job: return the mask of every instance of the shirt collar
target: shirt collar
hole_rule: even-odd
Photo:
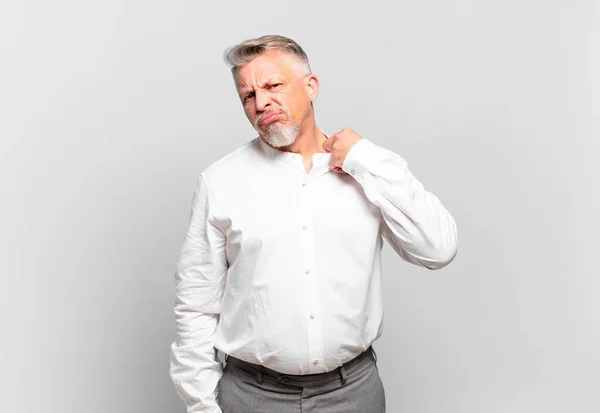
[[[274,148],[270,146],[265,142],[263,140],[259,135],[257,138],[258,144],[264,152],[273,158],[282,159],[296,159],[300,157],[300,155],[296,153],[284,151]],[[329,155],[329,153],[316,153],[312,155],[318,159]],[[318,129],[329,139],[329,135],[325,133],[322,129]]]

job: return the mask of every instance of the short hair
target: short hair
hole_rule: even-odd
[[[311,70],[308,57],[302,47],[292,39],[279,35],[266,35],[254,39],[250,39],[226,49],[224,53],[224,60],[230,66],[233,76],[236,77],[238,69],[264,52],[275,50],[286,52],[293,55],[301,61],[303,71],[296,70],[299,76],[311,74]]]

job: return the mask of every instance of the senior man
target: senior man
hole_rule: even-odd
[[[381,252],[384,237],[402,260],[431,270],[442,268],[454,259],[457,251],[456,223],[435,195],[427,191],[408,169],[405,159],[347,128],[328,137],[316,124],[313,103],[317,98],[320,81],[311,71],[306,53],[294,40],[281,36],[265,36],[230,47],[225,53],[245,114],[259,135],[201,171],[193,197],[189,226],[177,265],[175,314],[178,336],[171,348],[171,378],[189,412],[224,413],[379,413],[385,411],[385,393],[372,344],[381,336],[383,318]],[[224,368],[218,356],[218,350],[226,356]]]

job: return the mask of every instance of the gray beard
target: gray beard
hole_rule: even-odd
[[[279,125],[275,122],[267,126],[265,139],[268,144],[276,148],[285,147],[290,145],[294,143],[299,133],[300,128],[295,125],[287,126]]]

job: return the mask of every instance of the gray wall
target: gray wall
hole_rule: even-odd
[[[227,45],[268,32],[286,34],[303,44],[322,83],[316,107],[319,125],[330,134],[346,126],[405,157],[413,173],[440,198],[457,219],[461,252],[450,267],[431,273],[403,262],[385,246],[385,332],[377,344],[390,412],[488,413],[493,412],[594,413],[600,411],[600,322],[598,157],[600,130],[600,12],[598,2],[569,0],[442,1],[214,2],[188,1],[10,1],[0,5],[0,271],[1,363],[0,412],[164,413],[184,411],[168,377],[168,350],[174,338],[173,273],[186,228],[192,194],[198,173],[213,161],[256,136],[244,116],[221,55]]]

